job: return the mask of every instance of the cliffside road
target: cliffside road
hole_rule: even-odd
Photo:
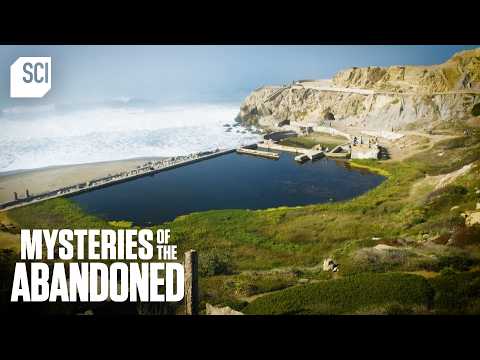
[[[291,86],[294,90],[296,88],[314,89],[312,90],[325,91],[337,92],[354,93],[364,95],[371,95],[375,94],[375,91],[370,89],[364,89],[350,88],[338,87],[334,87],[331,80],[317,80],[315,81],[301,82]]]
[[[275,129],[289,122],[293,123],[318,124],[322,121],[333,120],[344,123],[339,125],[358,127],[375,131],[407,129],[416,122],[423,124],[456,120],[467,120],[479,110],[480,98],[480,48],[455,54],[452,58],[441,64],[429,66],[354,67],[340,71],[331,79],[308,79],[294,81],[288,84],[264,86],[255,90],[245,99],[240,108],[239,119],[249,124],[257,124],[266,129]]]
[[[257,124],[261,127],[273,131],[279,131],[286,128],[303,133],[309,130],[348,137],[378,137],[380,144],[386,147],[392,159],[397,160],[410,156],[414,153],[427,149],[434,143],[445,139],[450,136],[406,131],[400,129],[432,129],[434,125],[454,121],[466,121],[480,124],[480,118],[477,114],[480,109],[480,48],[454,54],[450,59],[441,64],[426,66],[422,66],[354,67],[340,71],[331,79],[311,79],[299,80],[283,85],[264,86],[255,90],[245,99],[240,108],[239,119],[249,124]]]
[[[475,89],[459,90],[443,92],[400,92],[384,91],[369,89],[349,88],[341,87],[337,87],[333,86],[331,80],[318,80],[320,81],[303,82],[292,85],[292,89],[299,88],[312,89],[320,91],[341,92],[348,93],[352,93],[364,95],[381,95],[404,96],[421,96],[444,95],[473,94],[480,94],[480,89]]]

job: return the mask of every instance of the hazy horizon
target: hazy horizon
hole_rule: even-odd
[[[340,70],[354,66],[428,65],[444,62],[456,52],[475,46],[0,46],[0,121],[2,128],[0,135],[0,172],[49,166],[124,159],[138,157],[179,155],[221,147],[233,147],[252,140],[256,136],[226,131],[222,124],[233,122],[242,100],[253,90],[263,85],[289,83],[294,80],[330,78]],[[52,56],[51,90],[43,99],[9,99],[9,67],[19,56]]]
[[[134,99],[163,104],[222,102],[239,103],[249,92],[263,85],[288,83],[294,80],[331,78],[337,71],[354,66],[428,65],[444,62],[456,52],[477,47],[460,45],[430,46],[362,46],[358,45],[278,46],[220,46],[173,46],[12,46],[1,45],[0,50],[0,109],[15,107],[26,107],[51,104],[68,104],[99,103],[122,99]],[[52,90],[42,99],[9,99],[9,66],[20,56],[52,56]]]

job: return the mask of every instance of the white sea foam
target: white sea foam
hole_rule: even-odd
[[[185,155],[194,152],[223,148],[230,148],[258,141],[259,135],[237,133],[235,129],[227,133],[223,124],[232,123],[238,111],[238,106],[216,105],[190,105],[152,109],[132,108],[109,108],[61,113],[53,111],[41,116],[19,119],[8,116],[8,111],[0,120],[0,172],[22,169],[30,169],[51,166],[117,160],[141,157]]]

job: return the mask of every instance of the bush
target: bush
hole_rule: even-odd
[[[405,306],[401,304],[400,304],[395,303],[390,305],[386,306],[385,313],[388,315],[409,315],[414,314],[414,310],[413,308],[409,306]]]
[[[467,257],[459,256],[443,256],[439,258],[438,265],[438,269],[440,270],[444,268],[450,268],[457,271],[466,271],[470,269],[475,263],[476,262],[472,259]]]
[[[240,300],[230,299],[228,299],[219,304],[218,304],[215,306],[223,307],[227,306],[234,310],[238,311],[242,311],[248,303],[248,302]]]
[[[462,186],[456,185],[449,185],[438,190],[434,191],[428,196],[427,200],[430,206],[434,205],[436,208],[440,208],[443,206],[449,206],[453,204],[457,204],[464,196],[468,194],[468,189]]]
[[[250,296],[263,293],[284,289],[293,285],[297,282],[297,279],[293,276],[289,274],[268,274],[266,275],[240,275],[235,286],[238,293],[244,296]]]
[[[439,274],[441,276],[451,276],[457,274],[458,272],[453,269],[453,268],[449,266],[442,269]]]
[[[480,295],[480,272],[473,272],[457,273],[450,270],[442,272],[442,275],[429,279],[430,282],[435,291],[434,302],[435,309],[438,313],[459,314],[463,314],[468,312],[469,307],[474,307]],[[476,307],[479,312],[480,308]]]
[[[233,272],[230,254],[213,249],[208,251],[202,252],[200,253],[199,264],[199,270],[200,276],[228,275]]]
[[[480,243],[480,226],[467,227],[463,224],[457,225],[451,237],[452,244],[459,247],[471,245],[478,244]],[[458,216],[457,218],[464,222],[463,218]]]
[[[401,304],[404,310],[408,307],[416,307],[429,308],[433,301],[433,290],[427,280],[420,276],[409,274],[392,273],[384,274],[364,273],[334,280],[294,287],[256,299],[245,308],[244,312],[250,314],[348,314],[361,312],[366,309],[377,308],[379,312],[385,312],[385,308],[393,312],[391,308],[392,304]]]
[[[375,272],[384,272],[391,271],[400,267],[408,265],[410,261],[411,253],[404,249],[391,249],[384,251],[379,251],[373,248],[364,248],[357,251],[354,256],[354,265],[362,272],[368,271]]]
[[[474,105],[471,112],[473,116],[480,116],[480,103],[478,103]]]
[[[467,256],[455,255],[450,255],[448,256],[442,256],[435,260],[434,259],[427,261],[419,262],[418,265],[421,269],[429,271],[438,272],[442,271],[444,269],[445,272],[453,271],[454,272],[468,271],[472,266],[478,263],[478,260]]]

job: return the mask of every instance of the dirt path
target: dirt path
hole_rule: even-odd
[[[458,90],[438,92],[424,92],[414,91],[400,92],[383,90],[354,88],[349,88],[334,86],[332,80],[315,80],[311,81],[303,81],[290,86],[293,88],[304,88],[322,91],[351,93],[365,95],[380,95],[403,96],[423,96],[446,95],[473,94],[480,94],[480,90],[472,89]]]
[[[308,279],[310,280],[307,282],[298,283],[294,285],[286,287],[282,289],[257,294],[249,296],[242,296],[238,298],[241,301],[251,302],[259,298],[272,294],[277,293],[284,290],[302,286],[309,284],[317,283],[323,281],[329,281],[327,280]]]

